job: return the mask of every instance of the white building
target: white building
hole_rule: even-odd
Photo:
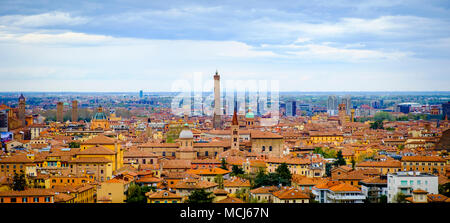
[[[388,174],[388,203],[395,203],[396,195],[399,193],[401,193],[408,196],[412,195],[412,191],[420,189],[426,191],[431,194],[438,194],[438,177],[427,173],[416,172],[411,171],[407,172],[400,172]]]
[[[344,183],[335,181],[330,181],[326,183],[314,186],[312,192],[315,196],[315,200],[321,203],[363,203],[366,198],[360,189],[356,187],[349,184]]]

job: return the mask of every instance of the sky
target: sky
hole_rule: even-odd
[[[210,80],[217,69],[223,80],[278,80],[280,91],[450,91],[450,1],[386,0],[362,1],[338,0],[333,1],[321,0],[264,1],[260,0],[230,1],[199,0],[195,1],[123,0],[102,1],[0,0],[0,92],[11,91],[22,91],[137,92],[141,89],[145,92],[172,91],[176,80],[186,80],[188,84],[193,84],[193,74],[203,74],[204,80]]]

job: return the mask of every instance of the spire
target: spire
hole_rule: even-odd
[[[237,114],[237,110],[235,105],[234,112],[232,121],[232,125],[238,125]]]

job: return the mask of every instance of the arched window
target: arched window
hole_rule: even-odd
[[[264,153],[265,149],[265,146],[262,146],[262,150]]]
[[[272,146],[269,146],[269,151],[272,151]]]

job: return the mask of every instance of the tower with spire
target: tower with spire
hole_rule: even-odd
[[[235,105],[231,126],[231,150],[239,150],[239,123],[237,117],[237,109]]]

